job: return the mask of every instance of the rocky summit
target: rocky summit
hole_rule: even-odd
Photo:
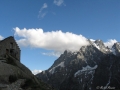
[[[50,85],[54,88],[58,90],[108,90],[112,89],[116,90],[120,90],[120,43],[116,43],[110,48],[106,47],[102,41],[103,40],[98,40],[94,41],[88,40],[90,44],[91,45],[86,46],[82,46],[78,51],[74,52],[73,52],[66,50],[64,52],[54,63],[49,69],[42,72],[36,75],[36,77],[37,77]]]

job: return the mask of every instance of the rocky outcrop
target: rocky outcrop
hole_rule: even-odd
[[[113,45],[111,50],[112,50],[114,55],[120,56],[120,43],[116,42],[118,43],[116,43]]]
[[[66,50],[54,63],[49,69],[38,74],[36,76],[57,89],[58,90],[101,90],[112,89],[119,90],[120,88],[120,76],[119,78],[120,72],[120,59],[119,52],[115,51],[118,54],[114,54],[114,52],[112,49],[112,48],[105,47],[104,43],[100,40],[93,41],[95,42],[90,41],[90,45],[88,46],[82,46],[79,51],[75,52],[71,52]],[[118,44],[117,46],[113,45],[114,49],[119,51]]]
[[[42,81],[37,79],[27,67],[22,64],[17,60],[10,55],[7,55],[7,58],[2,58],[1,56],[0,63],[0,73],[1,71],[0,76],[0,90],[54,90],[51,87]]]

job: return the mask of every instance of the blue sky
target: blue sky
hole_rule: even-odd
[[[73,47],[77,47],[86,44],[85,38],[94,39],[100,39],[104,41],[105,42],[110,42],[110,40],[116,41],[120,41],[120,9],[120,0],[0,0],[0,33],[1,37],[7,37],[13,35],[18,42],[20,46],[21,50],[21,62],[28,67],[32,71],[36,69],[39,70],[45,70],[49,68],[57,58],[56,56],[57,56],[65,50],[63,49],[76,49]]]

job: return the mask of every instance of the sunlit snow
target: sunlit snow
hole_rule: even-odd
[[[48,71],[52,74],[53,74],[55,70],[55,68],[60,67],[58,66],[63,67],[64,67],[64,62],[62,62]]]

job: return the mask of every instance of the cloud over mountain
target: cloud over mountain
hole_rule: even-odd
[[[3,40],[4,38],[4,37],[0,35],[0,40]]]
[[[113,39],[111,39],[104,43],[106,47],[107,45],[110,49],[113,45],[113,44],[117,42],[117,40]]]
[[[15,35],[21,39],[17,40],[17,41],[20,46],[27,46],[35,48],[40,48],[48,50],[52,50],[52,51],[48,53],[44,52],[41,54],[51,56],[57,56],[57,57],[61,54],[66,50],[75,51],[79,50],[81,46],[89,45],[89,43],[86,38],[82,35],[78,35],[70,32],[63,32],[60,30],[45,32],[44,33],[43,29],[39,28],[25,29],[27,28],[21,29],[17,27],[15,29],[14,27]],[[105,46],[109,46],[107,47],[111,48],[113,44],[117,42],[117,40],[113,39],[111,39],[106,42],[104,42]]]
[[[85,37],[81,35],[74,34],[70,32],[62,32],[61,30],[46,32],[42,31],[44,30],[40,28],[39,29],[35,28],[37,29],[29,29],[23,28],[25,29],[21,29],[17,27],[15,29],[14,27],[15,35],[21,38],[17,41],[20,44],[18,45],[27,46],[38,48],[41,48],[49,50],[52,50],[57,53],[63,53],[65,49],[66,51],[66,49],[69,50],[74,51],[79,50],[81,46],[88,45],[89,43]]]

